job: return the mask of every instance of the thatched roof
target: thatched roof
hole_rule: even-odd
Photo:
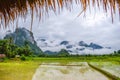
[[[4,25],[4,27],[11,21],[13,21],[19,17],[20,16],[24,17],[27,14],[28,10],[31,10],[31,17],[33,17],[34,11],[38,13],[38,14],[41,19],[43,15],[47,15],[49,12],[49,10],[53,10],[55,13],[61,11],[62,8],[64,7],[68,9],[71,9],[71,6],[73,2],[74,1],[77,3],[75,4],[80,4],[82,6],[82,10],[79,11],[84,12],[85,12],[88,6],[89,8],[91,4],[92,5],[94,6],[92,7],[95,7],[97,3],[97,7],[100,7],[101,4],[103,8],[107,13],[107,11],[111,11],[111,17],[113,20],[113,15],[115,14],[117,9],[119,10],[119,15],[120,13],[120,0],[4,0],[0,0],[0,21],[1,25]]]

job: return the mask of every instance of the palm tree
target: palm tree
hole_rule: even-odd
[[[11,20],[12,22],[20,16],[24,17],[27,13],[29,9],[31,12],[31,16],[33,21],[33,17],[34,11],[37,12],[40,18],[41,19],[44,15],[48,15],[50,10],[53,10],[56,14],[56,12],[60,12],[63,8],[64,7],[68,9],[71,9],[71,5],[72,5],[74,1],[76,4],[80,4],[82,7],[81,13],[86,11],[88,7],[90,7],[91,4],[94,8],[95,7],[97,3],[97,5],[99,8],[102,4],[103,9],[107,12],[107,11],[111,11],[111,15],[112,21],[114,17],[113,16],[118,8],[119,12],[120,15],[120,13],[120,0],[0,0],[0,18],[1,26],[6,27],[7,23],[8,25]],[[32,21],[31,24],[32,26]]]

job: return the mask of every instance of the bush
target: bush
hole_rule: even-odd
[[[0,62],[4,62],[8,60],[10,60],[6,57],[2,58],[0,58]]]
[[[27,60],[25,59],[27,58],[23,55],[19,58],[23,61]]]

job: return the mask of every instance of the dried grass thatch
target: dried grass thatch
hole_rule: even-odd
[[[106,12],[111,11],[111,15],[112,21],[114,17],[113,16],[116,12],[117,9],[119,9],[119,15],[120,13],[120,0],[4,0],[0,0],[0,22],[2,26],[3,24],[5,28],[6,26],[10,21],[14,21],[16,19],[20,16],[24,17],[27,13],[29,9],[31,12],[31,17],[33,17],[34,11],[38,13],[39,17],[42,18],[42,16],[43,16],[49,13],[49,10],[53,10],[55,13],[61,11],[63,8],[64,7],[68,9],[71,9],[71,6],[73,2],[74,1],[75,1],[77,5],[78,4],[82,5],[82,11],[81,13],[86,11],[87,7],[90,7],[92,2],[92,6],[95,7],[97,3],[97,7],[100,7],[101,4],[103,8]]]

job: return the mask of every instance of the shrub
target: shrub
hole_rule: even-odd
[[[23,61],[27,60],[25,59],[27,58],[23,55],[19,58]]]

